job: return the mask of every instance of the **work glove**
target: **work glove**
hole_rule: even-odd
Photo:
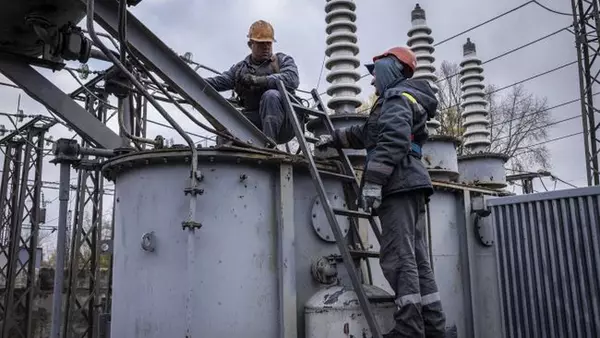
[[[258,76],[248,73],[245,74],[241,76],[241,83],[249,87],[266,87],[267,85],[267,80],[266,76]]]
[[[325,150],[330,147],[334,147],[335,143],[335,138],[331,135],[326,134],[320,136],[318,141],[315,143],[315,147],[321,151]]]
[[[368,212],[372,210],[376,210],[381,206],[382,198],[382,185],[377,184],[368,182],[366,182],[363,187],[361,194],[361,205],[363,209]]]

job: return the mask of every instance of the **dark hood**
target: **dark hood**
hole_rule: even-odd
[[[434,91],[427,80],[423,79],[407,79],[398,83],[395,87],[400,89],[410,94],[423,106],[427,113],[430,118],[434,117],[436,113],[438,104]]]

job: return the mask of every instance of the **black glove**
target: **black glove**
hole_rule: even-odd
[[[315,142],[315,147],[320,150],[323,151],[330,147],[335,147],[335,140],[333,136],[332,135],[324,134],[319,137],[319,141]]]
[[[267,85],[267,80],[266,76],[257,76],[249,73],[245,73],[241,78],[241,83],[249,87],[266,87]]]

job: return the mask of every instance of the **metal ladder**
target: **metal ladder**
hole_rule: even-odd
[[[353,257],[359,258],[378,257],[378,253],[361,250],[352,252],[347,245],[336,216],[340,215],[350,217],[352,227],[357,231],[356,222],[357,218],[368,219],[378,241],[381,235],[376,222],[371,214],[356,210],[333,208],[327,196],[321,176],[336,177],[351,185],[355,196],[360,196],[360,186],[350,161],[341,148],[337,149],[339,157],[342,161],[342,174],[322,170],[318,169],[308,146],[308,142],[315,143],[319,139],[306,137],[298,118],[297,113],[313,116],[322,121],[331,135],[334,131],[334,127],[316,90],[312,89],[311,94],[317,104],[317,109],[308,108],[302,105],[294,103],[281,80],[277,83],[279,92],[284,100],[283,104],[286,114],[290,117],[300,148],[309,162],[309,167],[313,182],[317,191],[333,233],[343,261],[347,269],[354,290],[357,295],[360,305],[371,332],[373,338],[382,338],[381,331],[376,321],[367,296],[355,267]]]

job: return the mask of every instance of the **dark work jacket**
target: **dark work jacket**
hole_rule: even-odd
[[[291,56],[280,52],[273,54],[272,58],[260,64],[255,64],[251,59],[251,55],[249,55],[241,61],[232,66],[229,70],[225,71],[221,75],[206,79],[207,82],[218,91],[233,90],[235,91],[240,101],[240,105],[247,111],[256,111],[259,107],[260,100],[265,91],[272,89],[277,89],[277,80],[282,80],[289,92],[293,94],[295,89],[299,87],[299,81],[298,70],[294,60]],[[249,73],[259,76],[267,76],[267,86],[262,88],[244,88],[239,81],[244,74]]]
[[[428,139],[428,134],[426,124],[427,120],[434,117],[438,102],[432,89],[426,80],[416,79],[403,79],[389,86],[379,98],[374,105],[367,120],[364,124],[337,130],[334,136],[334,141],[341,147],[367,150],[367,157],[362,185],[367,182],[383,185],[383,196],[395,193],[420,190],[430,196],[433,192],[432,184],[428,171],[420,159],[420,155],[412,150],[412,142],[421,147]],[[414,139],[411,143],[411,133]]]

